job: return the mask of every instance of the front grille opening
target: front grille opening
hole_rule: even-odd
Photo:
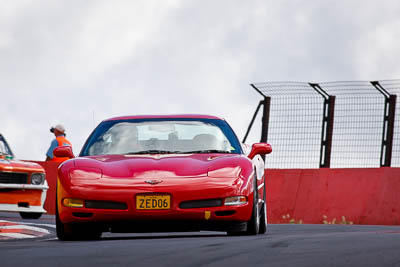
[[[22,189],[8,188],[0,188],[0,193],[3,192],[11,192],[20,190]]]
[[[209,199],[205,200],[197,200],[181,202],[179,206],[182,209],[198,208],[215,207],[222,206],[222,200],[220,199]]]
[[[29,207],[29,203],[27,202],[18,202],[18,207],[30,208]]]
[[[73,212],[72,215],[76,217],[83,218],[88,218],[93,216],[93,214],[92,213],[82,212]]]
[[[230,216],[235,214],[237,212],[234,210],[228,210],[224,211],[216,211],[215,214],[217,216]]]
[[[0,183],[9,184],[27,184],[28,182],[28,174],[26,173],[5,172],[0,172]]]
[[[89,200],[85,201],[85,206],[86,208],[97,209],[105,209],[122,210],[126,210],[127,208],[127,204],[125,203],[118,202],[100,201],[96,201]]]

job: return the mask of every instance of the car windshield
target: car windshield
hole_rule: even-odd
[[[212,119],[192,120],[194,119],[176,120],[172,120],[165,119],[163,120],[152,119],[148,120],[136,120],[106,121],[101,123],[95,130],[89,138],[82,150],[81,156],[103,155],[114,154],[153,154],[176,153],[241,153],[241,149],[237,138],[227,123],[222,120]]]
[[[6,155],[12,157],[13,157],[13,154],[10,149],[6,141],[5,140],[1,134],[0,136],[0,156],[3,155],[3,156]]]

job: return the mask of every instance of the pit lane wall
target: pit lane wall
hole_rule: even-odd
[[[267,187],[268,221],[272,223],[311,223],[320,224],[324,223],[333,224],[353,224],[386,225],[400,225],[400,168],[383,168],[347,169],[266,169]]]
[[[368,168],[364,169],[267,169],[266,174],[268,213],[268,223],[302,223],[321,224],[325,223],[338,224],[352,224],[389,225],[400,225],[400,168]],[[35,161],[45,168],[49,188],[44,208],[51,214],[55,214],[55,205],[57,168],[60,163]]]
[[[44,209],[46,210],[48,214],[55,214],[55,205],[56,193],[57,175],[57,171],[58,167],[60,164],[59,162],[41,161],[31,161],[37,163],[41,165],[45,170],[46,174],[46,178],[49,188],[47,191],[46,200],[44,205]]]

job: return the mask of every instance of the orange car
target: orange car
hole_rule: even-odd
[[[48,186],[45,176],[45,171],[40,165],[36,163],[14,160],[14,156],[6,141],[0,133],[0,211],[10,211],[19,212],[22,218],[27,219],[38,219],[46,211],[43,207],[46,197]]]

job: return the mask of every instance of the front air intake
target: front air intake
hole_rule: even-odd
[[[206,200],[197,200],[181,202],[179,206],[182,209],[201,208],[211,207],[215,207],[222,206],[222,200],[220,199],[208,199]]]
[[[127,204],[125,203],[118,202],[100,201],[94,201],[89,200],[85,201],[85,206],[86,208],[97,209],[105,209],[122,210],[126,210],[127,208]]]

